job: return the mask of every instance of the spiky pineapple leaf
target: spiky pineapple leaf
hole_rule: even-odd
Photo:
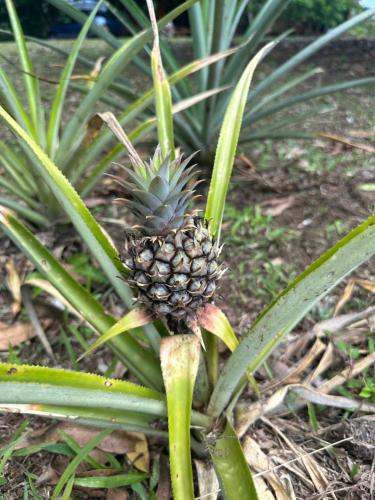
[[[172,100],[170,86],[165,74],[160,51],[158,26],[156,20],[155,12],[152,0],[147,0],[147,4],[151,21],[154,39],[151,57],[151,65],[155,94],[155,102],[157,121],[158,139],[164,159],[168,154],[174,161],[175,155],[172,110]]]
[[[0,363],[0,382],[19,382],[47,384],[51,385],[85,389],[90,390],[104,390],[107,392],[119,393],[160,400],[164,400],[164,396],[158,392],[130,382],[116,379],[107,378],[99,375],[61,369],[57,369],[39,366],[25,365],[17,365],[10,363]]]
[[[34,137],[43,145],[45,144],[44,115],[44,109],[41,103],[40,96],[39,81],[34,75],[33,67],[31,61],[20,21],[15,8],[13,0],[5,0],[6,6],[10,20],[19,55],[25,83],[26,91]]]
[[[119,278],[119,273],[124,272],[124,268],[113,246],[70,182],[45,152],[0,105],[0,116],[28,148],[37,160],[35,164],[39,174],[52,191],[56,198],[99,263],[116,291],[127,307],[131,309],[133,305],[133,295],[127,284]],[[154,350],[158,352],[160,337],[156,329],[151,325],[145,329],[145,333]]]
[[[232,354],[222,371],[211,398],[208,409],[210,414],[216,416],[220,415],[228,403],[247,369],[253,372],[261,365],[288,332],[290,332],[315,304],[328,294],[335,286],[360,265],[370,259],[375,253],[375,214],[366,220],[328,250],[314,262],[283,291],[274,300],[261,314],[243,338],[238,347]]]
[[[193,335],[176,335],[162,339],[160,352],[163,377],[165,385],[167,398],[171,476],[174,498],[179,499],[194,499],[194,492],[190,445],[190,422],[194,385],[198,370],[200,348],[199,339]]]
[[[247,463],[238,438],[231,424],[227,421],[226,427],[222,435],[217,439],[213,445],[208,442],[208,448],[210,452],[222,489],[225,498],[229,500],[235,500],[240,498],[244,500],[259,500],[251,473],[250,469]]]
[[[70,53],[60,77],[58,86],[55,95],[51,110],[47,133],[47,145],[49,155],[53,158],[58,146],[58,135],[61,123],[65,98],[69,85],[71,76],[80,50],[95,17],[103,1],[104,0],[100,0],[90,14],[83,26],[78,36],[75,40],[71,49]]]
[[[252,59],[246,68],[233,93],[224,117],[218,142],[215,157],[214,167],[211,179],[206,207],[205,218],[209,222],[212,233],[216,238],[220,238],[220,232],[226,197],[233,165],[244,112],[247,100],[248,93],[254,72],[258,64],[261,60],[273,47],[276,43],[272,42],[261,49]]]
[[[94,329],[101,333],[105,333],[115,322],[114,318],[106,314],[100,303],[84,288],[75,280],[57,260],[25,226],[9,211],[0,206],[0,226],[4,231],[21,250],[34,264],[38,269],[42,273],[85,319]],[[160,388],[162,384],[160,368],[156,360],[149,350],[143,349],[130,335],[123,338],[114,338],[111,342],[111,347],[117,355],[143,383],[152,387]]]
[[[133,309],[122,318],[114,324],[111,328],[92,344],[78,360],[78,361],[84,357],[90,354],[100,346],[109,340],[113,338],[130,330],[143,326],[152,322],[153,320],[151,316],[144,311],[139,309]]]

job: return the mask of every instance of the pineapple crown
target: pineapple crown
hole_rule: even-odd
[[[128,177],[126,180],[115,178],[125,190],[126,205],[138,219],[138,227],[148,236],[162,236],[173,230],[177,230],[183,226],[188,217],[187,208],[198,182],[196,178],[198,172],[194,169],[196,165],[188,166],[194,154],[184,159],[182,154],[172,161],[170,154],[163,158],[159,146],[149,163],[140,161],[139,157],[131,156],[132,168],[121,165]]]

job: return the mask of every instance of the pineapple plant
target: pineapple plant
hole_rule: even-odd
[[[273,350],[315,304],[346,276],[375,253],[375,214],[357,227],[312,264],[273,301],[239,340],[224,313],[210,302],[223,269],[218,262],[220,251],[218,243],[225,202],[246,102],[253,73],[260,60],[275,44],[271,43],[263,48],[248,65],[232,94],[225,116],[217,148],[204,219],[190,208],[198,178],[195,166],[190,166],[191,158],[174,157],[171,102],[168,81],[164,78],[160,62],[155,71],[155,98],[160,148],[148,164],[143,162],[110,112],[99,115],[127,148],[133,166],[124,168],[128,178],[118,180],[123,185],[128,206],[139,222],[132,233],[127,235],[122,257],[128,269],[126,279],[138,292],[138,300],[153,316],[163,318],[173,333],[195,333],[166,336],[160,324],[150,325],[152,319],[142,310],[131,310],[118,320],[109,314],[88,287],[83,287],[29,229],[6,208],[0,206],[0,227],[26,255],[48,282],[38,279],[38,285],[54,296],[63,297],[71,312],[84,319],[98,337],[85,354],[107,341],[116,356],[145,387],[131,382],[74,371],[0,362],[0,411],[30,414],[110,429],[99,433],[75,456],[57,483],[51,498],[71,496],[73,487],[81,485],[82,478],[76,477],[78,461],[113,428],[165,438],[167,417],[171,479],[174,500],[193,500],[196,496],[191,456],[191,448],[203,456],[209,453],[220,482],[221,493],[224,498],[258,499],[255,485],[240,443],[235,407],[247,383]],[[110,241],[69,181],[29,133],[0,105],[0,116],[34,156],[41,177],[55,195],[128,309],[134,304],[126,283],[118,278],[120,272],[125,272]],[[216,337],[222,340],[232,352],[219,375]],[[114,469],[113,477],[105,477],[105,484],[128,485],[129,476],[121,469]],[[207,352],[201,353],[199,333],[200,326],[206,330]],[[302,400],[300,389],[314,392],[316,387],[293,385],[288,387]],[[267,407],[274,411],[274,405],[261,399],[254,404],[264,412]],[[141,343],[132,330],[146,326]],[[5,461],[18,442],[17,438],[5,449]],[[150,14],[157,35],[156,22],[152,4],[149,0]],[[363,409],[363,402],[352,400],[350,408]],[[98,477],[85,477],[95,487]],[[280,496],[291,497],[280,485]],[[204,397],[194,401],[194,392]],[[32,277],[25,284],[33,285]]]
[[[125,202],[138,221],[134,233],[126,235],[123,259],[129,273],[127,277],[128,284],[136,289],[138,302],[150,313],[165,320],[166,325],[173,333],[187,333],[197,310],[212,299],[218,281],[225,269],[218,262],[220,248],[209,230],[208,223],[198,216],[198,211],[188,212],[189,204],[194,196],[194,189],[198,183],[195,165],[189,165],[193,155],[184,159],[182,154],[172,161],[170,154],[163,158],[159,147],[149,163],[144,163],[136,153],[131,156],[133,167],[123,167],[127,175],[127,180],[116,178],[125,190]]]

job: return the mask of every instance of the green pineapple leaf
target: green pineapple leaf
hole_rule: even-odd
[[[175,157],[174,138],[172,108],[172,100],[170,86],[163,67],[160,51],[159,40],[159,34],[152,0],[147,0],[147,4],[151,21],[154,36],[153,41],[153,47],[151,57],[151,65],[155,95],[155,102],[159,142],[164,159],[168,154],[173,161]]]
[[[219,240],[224,207],[235,155],[248,93],[251,83],[253,74],[258,64],[265,55],[274,47],[275,43],[271,41],[255,55],[246,68],[233,93],[224,117],[216,150],[214,166],[210,184],[205,214],[206,221],[209,221],[212,234]]]
[[[133,329],[143,326],[152,322],[152,317],[144,311],[139,309],[133,309],[117,322],[104,334],[87,349],[84,354],[79,357],[78,361],[84,357],[90,354],[100,346],[109,340],[121,334],[128,332]]]

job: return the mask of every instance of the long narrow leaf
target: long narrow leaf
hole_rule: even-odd
[[[167,416],[167,410],[165,402],[165,396],[155,391],[128,382],[80,372],[25,365],[17,365],[9,363],[0,363],[0,404],[29,404],[65,407],[71,407],[103,410],[97,414],[98,419],[104,416],[107,410],[118,410],[156,416]],[[206,427],[211,423],[210,418],[197,412],[192,412],[192,425]],[[36,411],[41,409],[35,406]],[[87,417],[90,415],[81,413]]]
[[[294,96],[285,98],[281,101],[277,102],[265,109],[260,109],[257,105],[252,112],[250,109],[248,118],[245,118],[245,123],[249,122],[254,123],[259,120],[268,116],[275,114],[275,113],[284,109],[289,109],[297,104],[326,95],[352,89],[363,86],[371,85],[375,85],[375,77],[368,77],[366,78],[346,81],[326,86],[321,86]]]
[[[39,141],[41,145],[45,145],[45,138],[43,105],[41,105],[39,83],[33,74],[33,69],[24,37],[22,28],[12,0],[5,0],[5,2],[9,17],[17,46],[24,77],[25,84],[31,119],[35,133],[35,138]]]
[[[39,270],[87,321],[91,325],[99,332],[103,334],[115,324],[115,319],[106,314],[99,302],[85,289],[73,279],[71,275],[63,268],[49,251],[10,213],[3,209],[0,212],[0,226],[3,230],[34,264]],[[130,336],[114,338],[110,344],[115,352],[141,381],[152,387],[160,388],[162,384],[159,365],[149,351],[141,348],[139,344]]]
[[[33,133],[33,126],[30,119],[18,94],[13,84],[1,66],[0,67],[0,91],[1,101],[6,108],[17,120],[22,126],[26,130],[30,133]]]
[[[147,3],[152,26],[154,40],[151,58],[151,64],[155,95],[155,106],[156,110],[158,134],[159,142],[163,156],[170,155],[172,161],[175,157],[174,139],[172,110],[172,98],[169,84],[164,71],[160,50],[159,41],[159,34],[152,0],[147,0]]]
[[[53,386],[61,386],[79,389],[94,390],[104,390],[107,392],[158,400],[163,401],[165,396],[154,390],[123,380],[107,378],[99,375],[91,374],[68,370],[59,369],[28,365],[17,365],[10,363],[0,363],[0,381],[5,382],[18,382],[47,384]]]
[[[152,37],[152,32],[151,28],[142,32],[130,40],[125,42],[113,55],[106,64],[101,73],[97,81],[89,93],[84,99],[73,116],[65,130],[60,143],[59,152],[56,157],[57,163],[64,168],[71,158],[66,153],[67,148],[81,140],[84,125],[93,109],[93,107],[102,94],[133,59],[134,57]],[[193,5],[198,0],[187,0],[157,22],[160,30],[169,22]]]
[[[260,82],[249,95],[249,99],[255,99],[260,93],[290,72],[290,71],[310,57],[324,46],[354,27],[372,18],[375,14],[375,8],[368,9],[336,27],[317,39],[280,66],[267,77]]]
[[[65,484],[69,482],[70,478],[74,476],[76,470],[79,465],[100,442],[112,432],[108,429],[100,432],[88,441],[80,450],[73,459],[67,466],[60,477],[52,494],[51,500],[57,500],[65,485]],[[64,493],[64,500],[67,498]]]
[[[208,446],[222,489],[225,500],[258,500],[258,498],[250,470],[245,458],[239,441],[232,426],[228,420],[224,433],[218,438],[214,444]]]
[[[1,206],[9,208],[15,212],[31,222],[44,227],[50,227],[50,221],[40,213],[35,211],[20,203],[12,199],[0,195],[0,208]]]
[[[123,280],[119,279],[119,275],[124,269],[115,250],[73,187],[54,163],[41,148],[15,121],[4,109],[0,107],[0,115],[39,161],[36,165],[39,173],[71,220],[95,257],[100,263],[105,273],[122,300],[130,310],[133,305],[133,295],[129,288]],[[153,348],[157,351],[160,337],[154,327],[146,327],[145,332]]]
[[[273,41],[264,47],[249,63],[234,91],[225,115],[222,126],[216,151],[214,167],[209,190],[205,214],[205,218],[209,221],[212,233],[219,239],[220,235],[220,231],[226,197],[233,165],[242,122],[242,119],[253,74],[257,65],[267,52],[274,46]]]
[[[31,170],[30,172],[25,163],[26,158],[18,151],[17,153],[12,150],[6,143],[0,141],[0,157],[4,164],[4,166],[8,172],[19,185],[23,190],[29,194],[34,194],[37,190],[37,186],[34,179]]]
[[[36,201],[32,198],[26,193],[15,183],[3,177],[0,177],[0,184],[5,190],[14,195],[23,201],[31,208],[37,210],[41,208]],[[0,160],[1,162],[1,157]]]
[[[142,398],[137,396],[128,396],[111,393],[104,390],[92,390],[61,386],[51,385],[47,383],[33,382],[0,382],[0,403],[17,404],[54,405],[95,408],[108,408],[129,411],[140,411],[147,414],[158,416],[166,416],[166,410],[165,403],[159,400]]]
[[[190,443],[190,420],[194,385],[198,370],[200,347],[199,339],[193,335],[177,335],[162,339],[161,350],[161,363],[167,398],[168,416],[169,443],[172,486],[175,500],[192,500],[194,496]]]
[[[248,368],[252,373],[260,366],[287,333],[291,331],[316,303],[320,300],[347,275],[375,254],[375,215],[372,216],[352,231],[313,263],[282,292],[259,317],[229,359],[221,374],[210,401],[209,408],[209,413],[216,416],[221,413],[229,401],[237,385]]]
[[[75,168],[71,175],[71,179],[74,181],[80,178],[85,170],[98,156],[112,139],[112,134],[107,130],[103,130],[99,135],[79,157],[75,164]],[[202,60],[196,60],[189,63],[181,68],[176,72],[168,77],[168,81],[171,86],[182,80],[184,78],[194,73],[203,69],[208,65],[215,63],[220,59],[227,57],[236,52],[239,48],[234,48],[219,54],[212,55]],[[139,117],[140,113],[151,104],[154,97],[154,88],[147,91],[134,102],[128,106],[118,117],[120,124],[124,126],[134,119]],[[86,181],[84,181],[82,185],[83,190],[82,193],[87,195],[87,191],[83,187]]]
[[[250,24],[248,28],[245,32],[242,37],[243,40],[250,38],[249,44],[242,49],[239,53],[232,57],[226,66],[224,74],[224,81],[227,83],[238,79],[244,68],[248,59],[248,57],[255,53],[260,43],[262,42],[268,31],[286,8],[291,0],[268,0]]]
[[[75,424],[90,425],[96,427],[103,427],[115,429],[121,429],[133,432],[141,432],[150,435],[166,437],[168,433],[155,429],[149,425],[155,421],[155,416],[143,413],[130,411],[109,409],[110,408],[87,408],[80,406],[69,406],[40,404],[0,403],[0,411],[4,412],[39,416],[45,418],[49,418],[63,420],[74,420]],[[36,452],[44,448],[40,447],[36,448]]]
[[[116,144],[101,160],[83,182],[79,188],[82,196],[86,196],[93,187],[97,181],[105,172],[113,162],[123,154],[124,150],[124,146],[121,144]],[[219,92],[226,90],[226,88],[219,88],[196,95],[192,98],[181,101],[173,106],[172,111],[174,115],[195,104]],[[156,126],[157,121],[155,117],[152,117],[140,124],[130,132],[128,138],[134,144],[147,133]],[[176,123],[183,125],[183,118],[179,121],[178,117],[175,118]]]
[[[146,313],[138,309],[133,309],[117,322],[103,335],[87,349],[80,359],[84,356],[90,354],[101,345],[113,338],[119,335],[127,332],[131,330],[152,322],[151,317]]]
[[[54,100],[52,105],[47,134],[47,143],[49,155],[53,158],[57,148],[57,142],[63,110],[64,102],[69,83],[77,58],[79,52],[95,17],[100,7],[102,2],[98,2],[83,26],[79,35],[74,42],[63,70],[60,77]]]
[[[189,17],[192,41],[193,45],[194,51],[195,56],[201,59],[208,57],[208,51],[206,35],[206,31],[204,26],[204,22],[202,12],[202,7],[201,3],[196,3],[189,11]],[[208,73],[208,69],[204,68],[202,72],[199,74],[198,79],[199,85],[198,90],[201,92],[207,89]]]

